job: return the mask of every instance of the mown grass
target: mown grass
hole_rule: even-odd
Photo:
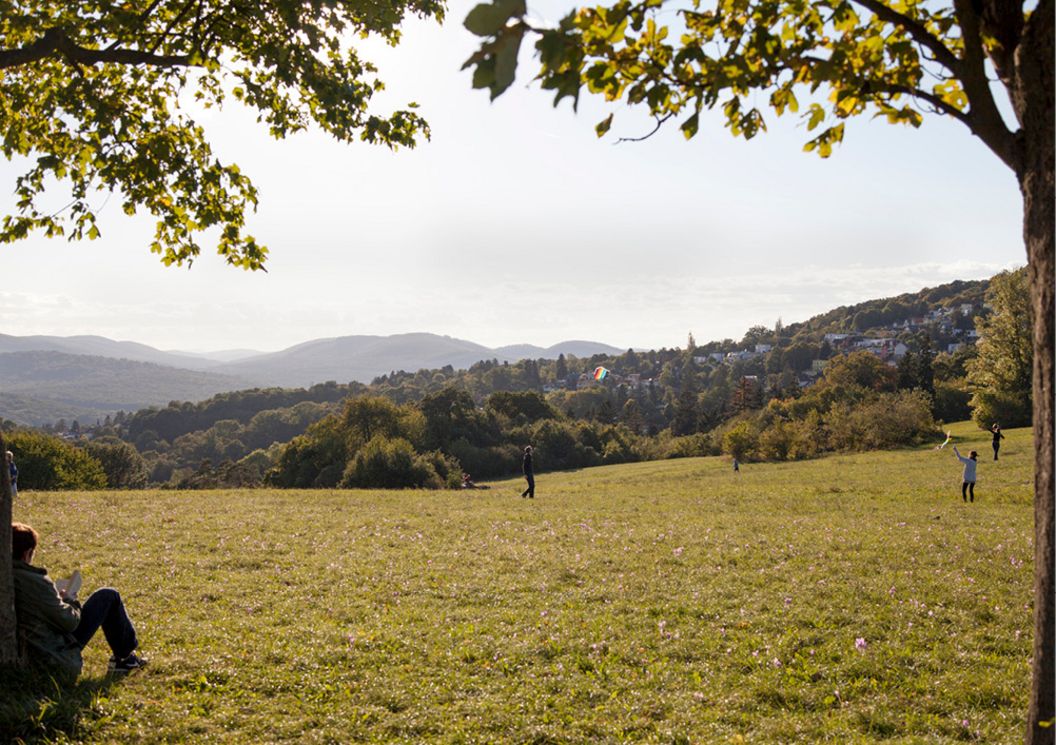
[[[1008,431],[1000,463],[993,464],[986,435],[964,423],[955,429],[959,445],[981,451],[980,480],[974,506],[960,502],[960,467],[948,448],[848,455],[801,463],[744,465],[739,475],[719,458],[636,464],[565,473],[539,473],[535,501],[518,499],[519,480],[473,493],[220,491],[216,492],[24,493],[14,514],[43,532],[37,559],[58,576],[80,566],[88,591],[106,583],[122,590],[152,666],[112,685],[103,678],[108,651],[101,637],[89,646],[81,687],[63,691],[7,675],[3,726],[11,737],[55,742],[664,742],[675,743],[900,742],[1019,742],[1029,687],[1032,566],[1032,454],[1028,430]]]

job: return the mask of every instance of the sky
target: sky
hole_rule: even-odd
[[[585,95],[576,114],[567,101],[555,109],[549,94],[530,84],[532,58],[523,52],[518,82],[493,104],[460,68],[476,41],[460,24],[473,3],[452,2],[445,23],[410,21],[399,48],[367,44],[387,86],[379,111],[418,102],[433,138],[411,151],[339,143],[316,131],[275,142],[249,112],[234,105],[200,116],[220,159],[237,163],[259,188],[260,203],[248,230],[271,250],[266,273],[235,270],[206,248],[191,269],[166,267],[148,249],[154,227],[148,217],[126,218],[117,199],[100,198],[102,239],[77,243],[36,237],[0,248],[0,334],[93,335],[189,351],[237,349],[276,350],[317,337],[433,332],[492,346],[588,339],[623,348],[683,347],[690,331],[698,342],[741,337],[750,326],[801,321],[832,308],[961,279],[979,279],[1025,263],[1019,191],[1012,173],[959,123],[931,116],[918,131],[865,117],[849,122],[844,142],[827,161],[801,151],[808,133],[800,120],[766,113],[769,131],[748,142],[731,137],[717,116],[706,117],[692,142],[671,126],[643,142],[614,144],[618,136],[640,136],[652,128],[641,113],[620,107],[609,137],[598,140],[592,127],[611,110]],[[542,20],[557,20],[566,4],[551,0],[529,5]],[[18,164],[0,162],[0,182],[13,186]],[[0,210],[10,210],[14,199],[0,192]]]

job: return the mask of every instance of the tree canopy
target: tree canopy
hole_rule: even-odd
[[[370,98],[383,87],[372,64],[360,57],[350,39],[375,35],[394,45],[400,40],[399,23],[408,15],[443,17],[441,0],[153,0],[149,2],[38,0],[27,2],[0,1],[0,127],[4,157],[24,162],[26,170],[14,186],[18,209],[0,224],[0,241],[11,243],[35,231],[75,239],[99,237],[98,213],[108,194],[118,195],[125,214],[143,211],[157,219],[152,249],[167,264],[191,263],[201,250],[201,232],[217,228],[217,250],[228,263],[248,269],[262,268],[267,250],[245,231],[246,216],[257,206],[257,192],[246,174],[217,158],[194,114],[233,99],[251,108],[276,139],[314,125],[341,141],[361,140],[394,147],[411,147],[430,130],[413,105],[387,114],[374,113]],[[69,204],[55,212],[41,197],[57,181],[69,185]]]
[[[995,423],[1008,427],[1029,425],[1031,421],[1031,376],[1033,364],[1033,351],[1031,342],[1032,312],[1029,301],[1026,268],[1011,272],[1004,272],[992,278],[986,297],[993,310],[991,314],[978,320],[977,325],[980,337],[977,347],[978,355],[968,362],[968,379],[974,390],[972,399],[973,417],[981,426],[988,429]]]
[[[919,126],[925,113],[950,115],[965,124],[1014,171],[1021,163],[1020,145],[1001,115],[987,76],[988,63],[1011,90],[1023,74],[1012,56],[1030,26],[1044,23],[1044,11],[1035,22],[1014,3],[986,2],[981,13],[967,0],[939,4],[872,0],[781,0],[718,0],[715,4],[694,0],[675,5],[677,13],[660,15],[664,0],[620,0],[608,6],[585,7],[569,14],[554,28],[537,27],[528,19],[524,0],[500,0],[475,7],[464,21],[467,28],[485,40],[465,66],[474,68],[473,85],[499,96],[515,79],[518,51],[526,32],[536,33],[541,88],[554,91],[555,105],[567,96],[577,103],[582,90],[648,109],[659,125],[674,118],[687,139],[696,135],[702,110],[719,108],[731,133],[747,139],[766,129],[766,119],[756,100],[764,101],[777,116],[800,113],[812,135],[804,147],[826,158],[844,135],[844,120],[870,110],[891,122]],[[596,124],[599,137],[610,130],[613,115]],[[759,91],[769,92],[769,98],[756,98]]]

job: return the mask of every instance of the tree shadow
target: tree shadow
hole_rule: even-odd
[[[52,742],[65,739],[78,740],[84,715],[92,710],[96,700],[105,697],[110,688],[122,680],[122,676],[108,675],[79,678],[30,665],[25,667],[0,666],[0,742],[23,743]]]

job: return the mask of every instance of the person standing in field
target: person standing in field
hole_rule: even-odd
[[[17,487],[18,469],[15,463],[13,453],[10,451],[6,451],[5,456],[5,464],[9,470],[11,494],[12,500],[17,496]]]
[[[993,434],[992,445],[994,456],[994,460],[998,461],[998,454],[1000,446],[1000,440],[1005,438],[1001,433],[1001,429],[999,424],[995,423],[992,427],[991,430]]]
[[[534,489],[535,487],[532,454],[533,448],[530,445],[525,447],[522,463],[522,470],[527,482],[527,488],[522,492],[521,497],[534,498]]]
[[[955,455],[960,462],[964,464],[962,487],[962,499],[966,502],[970,501],[974,503],[974,488],[976,481],[977,451],[972,450],[967,458],[961,456],[956,446],[953,449]]]

